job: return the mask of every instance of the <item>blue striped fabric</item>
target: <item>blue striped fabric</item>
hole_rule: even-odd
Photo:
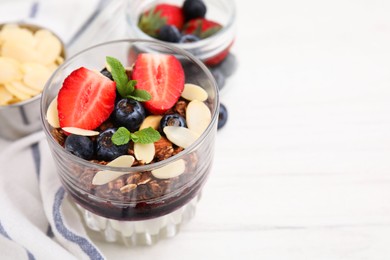
[[[63,219],[61,213],[61,205],[63,201],[65,192],[62,187],[56,192],[53,208],[53,216],[55,223],[56,228],[59,233],[65,238],[70,241],[79,245],[82,250],[92,259],[97,260],[103,260],[104,258],[100,253],[95,246],[94,246],[85,238],[75,234],[67,228],[64,224]]]
[[[64,188],[60,187],[55,195],[53,206],[53,217],[56,229],[65,239],[69,240],[69,242],[77,244],[82,250],[90,259],[98,260],[105,259],[100,253],[95,246],[90,243],[89,240],[74,233],[67,228],[63,222],[63,218],[61,214],[61,206],[64,199],[65,193]],[[31,145],[32,154],[38,178],[39,178],[40,166],[41,161],[41,157],[39,147],[37,143]],[[47,234],[50,237],[55,237],[49,224]]]
[[[0,234],[4,236],[5,238],[9,239],[9,240],[14,242],[10,236],[8,234],[4,228],[0,220]],[[24,248],[26,250],[27,256],[29,260],[35,260],[35,258],[31,252]]]

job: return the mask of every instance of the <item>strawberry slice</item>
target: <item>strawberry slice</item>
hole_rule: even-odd
[[[203,18],[197,18],[195,19],[189,20],[184,26],[182,32],[184,34],[192,34],[202,39],[209,37],[213,35],[223,28],[222,27],[219,23]]]
[[[147,91],[151,94],[152,98],[148,101],[144,103],[146,109],[153,114],[162,114],[174,106],[178,100],[184,88],[185,76],[182,66],[178,59],[172,55],[161,54],[141,53],[138,56],[134,66],[132,76],[133,80],[137,80],[136,89],[142,89]]]
[[[184,22],[184,17],[183,12],[181,7],[169,4],[158,4],[142,14],[139,20],[138,25],[142,31],[153,37],[156,37],[158,31],[162,26],[167,25],[171,25],[175,26],[180,30],[182,29]]]
[[[61,128],[66,127],[75,127],[88,130],[93,130],[103,123],[110,115],[114,109],[116,93],[116,83],[98,73],[82,67],[72,72],[64,81],[58,95],[58,110],[60,125]]]

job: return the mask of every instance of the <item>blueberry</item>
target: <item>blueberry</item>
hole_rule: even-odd
[[[113,81],[113,78],[111,72],[106,69],[108,68],[105,68],[101,70],[100,73],[106,77]]]
[[[204,18],[207,10],[206,7],[206,6],[202,0],[185,0],[182,7],[183,13],[187,21],[196,18]]]
[[[226,79],[222,71],[217,68],[209,68],[217,83],[217,85],[220,91],[225,85]]]
[[[187,126],[186,123],[185,119],[179,114],[177,113],[173,113],[175,114],[168,114],[164,115],[160,121],[160,127],[159,129],[162,134],[164,127],[169,126],[174,126],[185,127]]]
[[[126,127],[131,133],[138,130],[141,124],[145,118],[146,114],[145,110],[141,103],[137,101],[132,99],[122,98],[117,103],[115,107],[115,120],[118,125]]]
[[[163,25],[159,30],[157,37],[160,40],[168,42],[177,43],[181,38],[181,34],[179,31],[176,26],[170,25]]]
[[[94,146],[93,141],[89,138],[85,136],[81,136],[73,134],[72,134],[67,137],[64,145],[66,150],[74,155],[83,159],[89,160],[92,159],[94,152]]]
[[[119,146],[114,144],[111,139],[112,135],[114,134],[117,129],[115,128],[110,128],[100,133],[97,139],[96,152],[97,158],[98,160],[111,161],[120,156],[123,155],[127,154],[128,148],[128,144],[120,145]]]
[[[228,112],[226,106],[224,104],[220,103],[220,106],[218,118],[218,124],[217,128],[220,129],[226,124],[228,117]]]
[[[192,34],[186,34],[184,35],[180,38],[179,43],[187,43],[196,42],[200,40],[200,38]]]

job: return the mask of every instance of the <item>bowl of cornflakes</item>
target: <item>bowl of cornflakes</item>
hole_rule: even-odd
[[[64,60],[66,56],[64,44],[58,36],[51,31],[38,25],[23,23],[8,23],[6,24],[0,24],[0,138],[4,138],[10,140],[15,140],[37,131],[41,129],[39,107],[41,94],[46,82],[57,68]]]

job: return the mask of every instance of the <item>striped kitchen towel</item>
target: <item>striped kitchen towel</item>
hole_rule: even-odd
[[[80,216],[67,197],[57,176],[55,167],[43,132],[38,132],[10,144],[0,153],[0,245],[1,259],[106,259],[88,237]]]
[[[72,205],[60,183],[46,141],[41,131],[14,142],[0,140],[0,245],[1,259],[105,259],[103,255],[88,237],[79,215]],[[126,1],[118,0],[17,0],[0,0],[0,23],[9,22],[29,22],[46,27],[56,33],[65,42],[68,57],[85,48],[103,41],[121,38],[125,35],[125,27],[124,17],[118,16],[118,10],[122,10]]]

